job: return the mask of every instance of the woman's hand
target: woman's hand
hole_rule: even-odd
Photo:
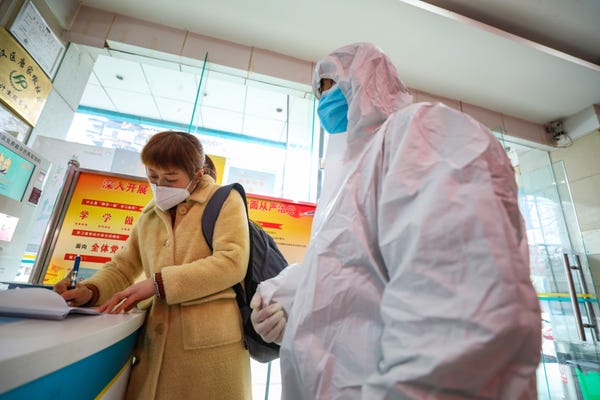
[[[93,298],[93,293],[90,289],[83,285],[78,285],[73,289],[69,289],[70,283],[71,282],[70,277],[70,272],[65,278],[58,282],[54,285],[53,290],[61,295],[65,300],[69,306],[80,306],[89,302]]]
[[[149,278],[134,284],[122,291],[117,293],[109,300],[97,308],[97,311],[104,313],[115,314],[119,313],[123,311],[128,312],[140,302],[154,295],[155,294],[155,290],[152,278]]]
[[[280,344],[282,340],[285,329],[286,321],[286,317],[281,304],[279,303],[273,303],[265,307],[262,304],[262,298],[258,292],[253,297],[249,306],[252,308],[251,320],[255,330],[262,338],[266,342],[273,342]]]

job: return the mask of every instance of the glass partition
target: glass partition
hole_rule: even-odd
[[[530,253],[531,278],[540,300],[542,325],[542,350],[541,361],[538,371],[538,398],[575,400],[598,398],[600,394],[600,359],[598,355],[598,301],[575,212],[564,165],[560,163],[551,164],[548,152],[504,141],[504,146],[515,167],[518,186],[520,208],[526,224]]]
[[[207,153],[221,156],[227,159],[224,182],[235,180],[258,189],[258,194],[301,201],[315,202],[317,197],[319,156],[319,127],[315,109],[315,99],[309,86],[273,79],[269,82],[254,80],[233,72],[225,73],[219,66],[208,64],[205,69],[180,65],[164,61],[157,65],[155,61],[142,57],[132,60],[131,56],[120,58],[114,51],[112,57],[99,55],[66,140],[105,147],[124,149],[139,152],[150,136],[159,131],[169,129],[187,131],[198,135]],[[141,97],[150,102],[143,115],[124,113],[123,110],[134,110],[116,100],[120,83],[107,73],[114,70],[133,71],[143,74],[146,82],[134,82]],[[117,74],[123,81],[129,78]],[[174,80],[170,83],[165,81],[170,78]],[[107,66],[111,62],[118,66]]]

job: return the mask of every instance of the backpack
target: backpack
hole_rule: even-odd
[[[252,358],[260,362],[266,363],[279,357],[279,345],[272,343],[266,343],[254,329],[250,317],[252,311],[249,305],[259,283],[275,276],[288,265],[286,260],[272,237],[257,224],[248,218],[250,238],[250,256],[246,275],[244,279],[245,291],[240,283],[233,286],[236,294],[236,299],[241,313],[245,339],[245,344]],[[248,207],[244,188],[238,182],[218,188],[209,200],[203,214],[201,224],[203,233],[207,243],[212,251],[212,241],[215,223],[222,206],[232,188],[238,191],[244,201],[247,216],[248,214]]]

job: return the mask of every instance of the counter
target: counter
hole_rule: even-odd
[[[0,317],[0,400],[27,399],[114,399],[121,398],[126,385],[133,350],[138,330],[143,323],[145,314],[141,311],[127,314],[108,315],[70,315],[62,321]]]

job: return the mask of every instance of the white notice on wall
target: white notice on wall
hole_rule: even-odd
[[[65,47],[58,37],[54,34],[42,16],[32,2],[28,0],[22,7],[9,30],[51,79],[53,78],[65,49]]]

